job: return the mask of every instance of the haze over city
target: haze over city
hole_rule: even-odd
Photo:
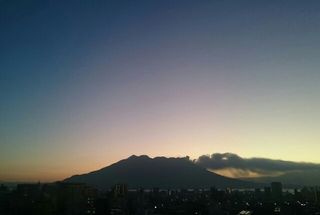
[[[252,158],[292,161],[286,164],[289,170],[318,169],[320,145],[320,87],[319,83],[320,77],[320,5],[319,1],[272,1],[206,1],[172,0],[154,1],[43,1],[37,0],[21,1],[1,0],[0,8],[0,181],[51,182],[102,168],[132,155],[179,157],[190,156],[191,161],[201,156],[227,152],[236,154],[253,166],[249,171],[257,169]],[[284,170],[271,161],[277,168],[268,169],[267,176]],[[211,163],[201,163],[207,168],[213,168]],[[240,168],[228,163],[227,168]]]

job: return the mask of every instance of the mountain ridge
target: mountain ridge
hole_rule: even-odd
[[[164,188],[208,188],[214,186],[220,188],[233,187],[231,188],[253,187],[257,185],[255,183],[229,178],[210,172],[204,168],[197,165],[188,158],[190,157],[182,157],[176,158],[172,157],[168,158],[164,157],[159,157],[151,158],[146,155],[141,155],[139,156],[133,155],[125,159],[121,160],[108,166],[102,168],[91,172],[79,175],[74,175],[64,180],[66,182],[76,182],[85,183],[96,187],[100,189],[106,189],[118,183],[127,183],[129,188],[151,188],[155,187]]]

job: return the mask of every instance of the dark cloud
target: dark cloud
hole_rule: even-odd
[[[199,157],[195,162],[199,165],[206,168],[213,170],[218,170],[222,169],[231,168],[238,169],[244,171],[250,171],[263,174],[267,173],[278,172],[282,172],[282,173],[298,171],[315,170],[320,170],[320,164],[287,161],[279,160],[275,160],[263,158],[243,158],[235,154],[231,153],[216,153],[211,155],[204,155]]]

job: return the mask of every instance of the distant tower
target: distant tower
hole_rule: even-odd
[[[128,191],[127,185],[125,184],[117,184],[115,185],[114,185],[113,189],[113,193],[114,197],[125,197]]]
[[[261,199],[262,195],[261,193],[261,189],[259,188],[255,188],[254,193],[254,194],[255,199]]]
[[[282,199],[282,183],[280,182],[272,182],[271,185],[271,190],[272,196],[274,200],[279,201]]]
[[[266,200],[270,200],[271,198],[271,188],[269,187],[264,187],[264,192],[265,198]]]

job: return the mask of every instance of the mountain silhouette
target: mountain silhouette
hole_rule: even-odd
[[[96,187],[100,189],[106,189],[118,183],[123,183],[127,184],[129,188],[151,188],[155,187],[162,188],[209,188],[213,186],[220,188],[224,188],[229,187],[233,188],[250,187],[254,187],[255,183],[228,178],[208,171],[204,168],[197,165],[194,162],[190,161],[188,157],[182,158],[171,158],[161,157],[151,158],[145,155],[139,156],[133,156],[96,171],[80,175],[75,175],[64,180],[66,182],[74,182],[85,183]]]

